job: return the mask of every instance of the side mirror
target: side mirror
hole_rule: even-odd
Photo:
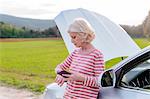
[[[108,70],[102,73],[99,77],[99,85],[102,87],[114,87],[115,83],[115,74],[113,70],[114,69],[109,69],[111,70]]]

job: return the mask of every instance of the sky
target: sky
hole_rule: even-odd
[[[105,16],[113,21],[118,24],[134,25],[138,25],[142,23],[150,10],[150,0],[0,0],[0,14],[4,14],[13,15],[19,17],[29,18],[40,19],[54,19],[61,11],[69,9],[83,8],[88,10],[93,11]]]

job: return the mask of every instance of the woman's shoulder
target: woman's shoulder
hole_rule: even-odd
[[[95,56],[102,56],[100,55],[104,56],[103,55],[102,51],[96,48],[95,49],[93,53]]]
[[[76,48],[75,47],[74,52],[78,52],[80,49],[81,48]]]
[[[70,53],[72,54],[75,54],[79,52],[79,48],[77,48],[73,50],[74,51]]]

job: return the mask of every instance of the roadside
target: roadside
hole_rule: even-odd
[[[42,96],[43,95],[38,95],[28,91],[24,89],[16,89],[11,87],[1,86],[0,87],[0,99],[43,99]]]

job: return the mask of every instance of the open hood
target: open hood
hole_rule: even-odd
[[[92,26],[95,30],[95,33],[96,37],[92,43],[97,49],[101,50],[104,55],[104,60],[107,61],[114,58],[125,56],[129,56],[139,51],[141,49],[137,45],[127,33],[124,29],[107,18],[106,17],[94,12],[79,8],[80,9],[75,9],[67,10],[63,11],[55,17],[55,21],[57,25],[58,29],[59,29],[64,41],[69,52],[70,53],[74,50],[74,46],[71,42],[69,35],[67,32],[67,30],[69,26],[73,21],[76,18],[81,17],[86,19]]]

